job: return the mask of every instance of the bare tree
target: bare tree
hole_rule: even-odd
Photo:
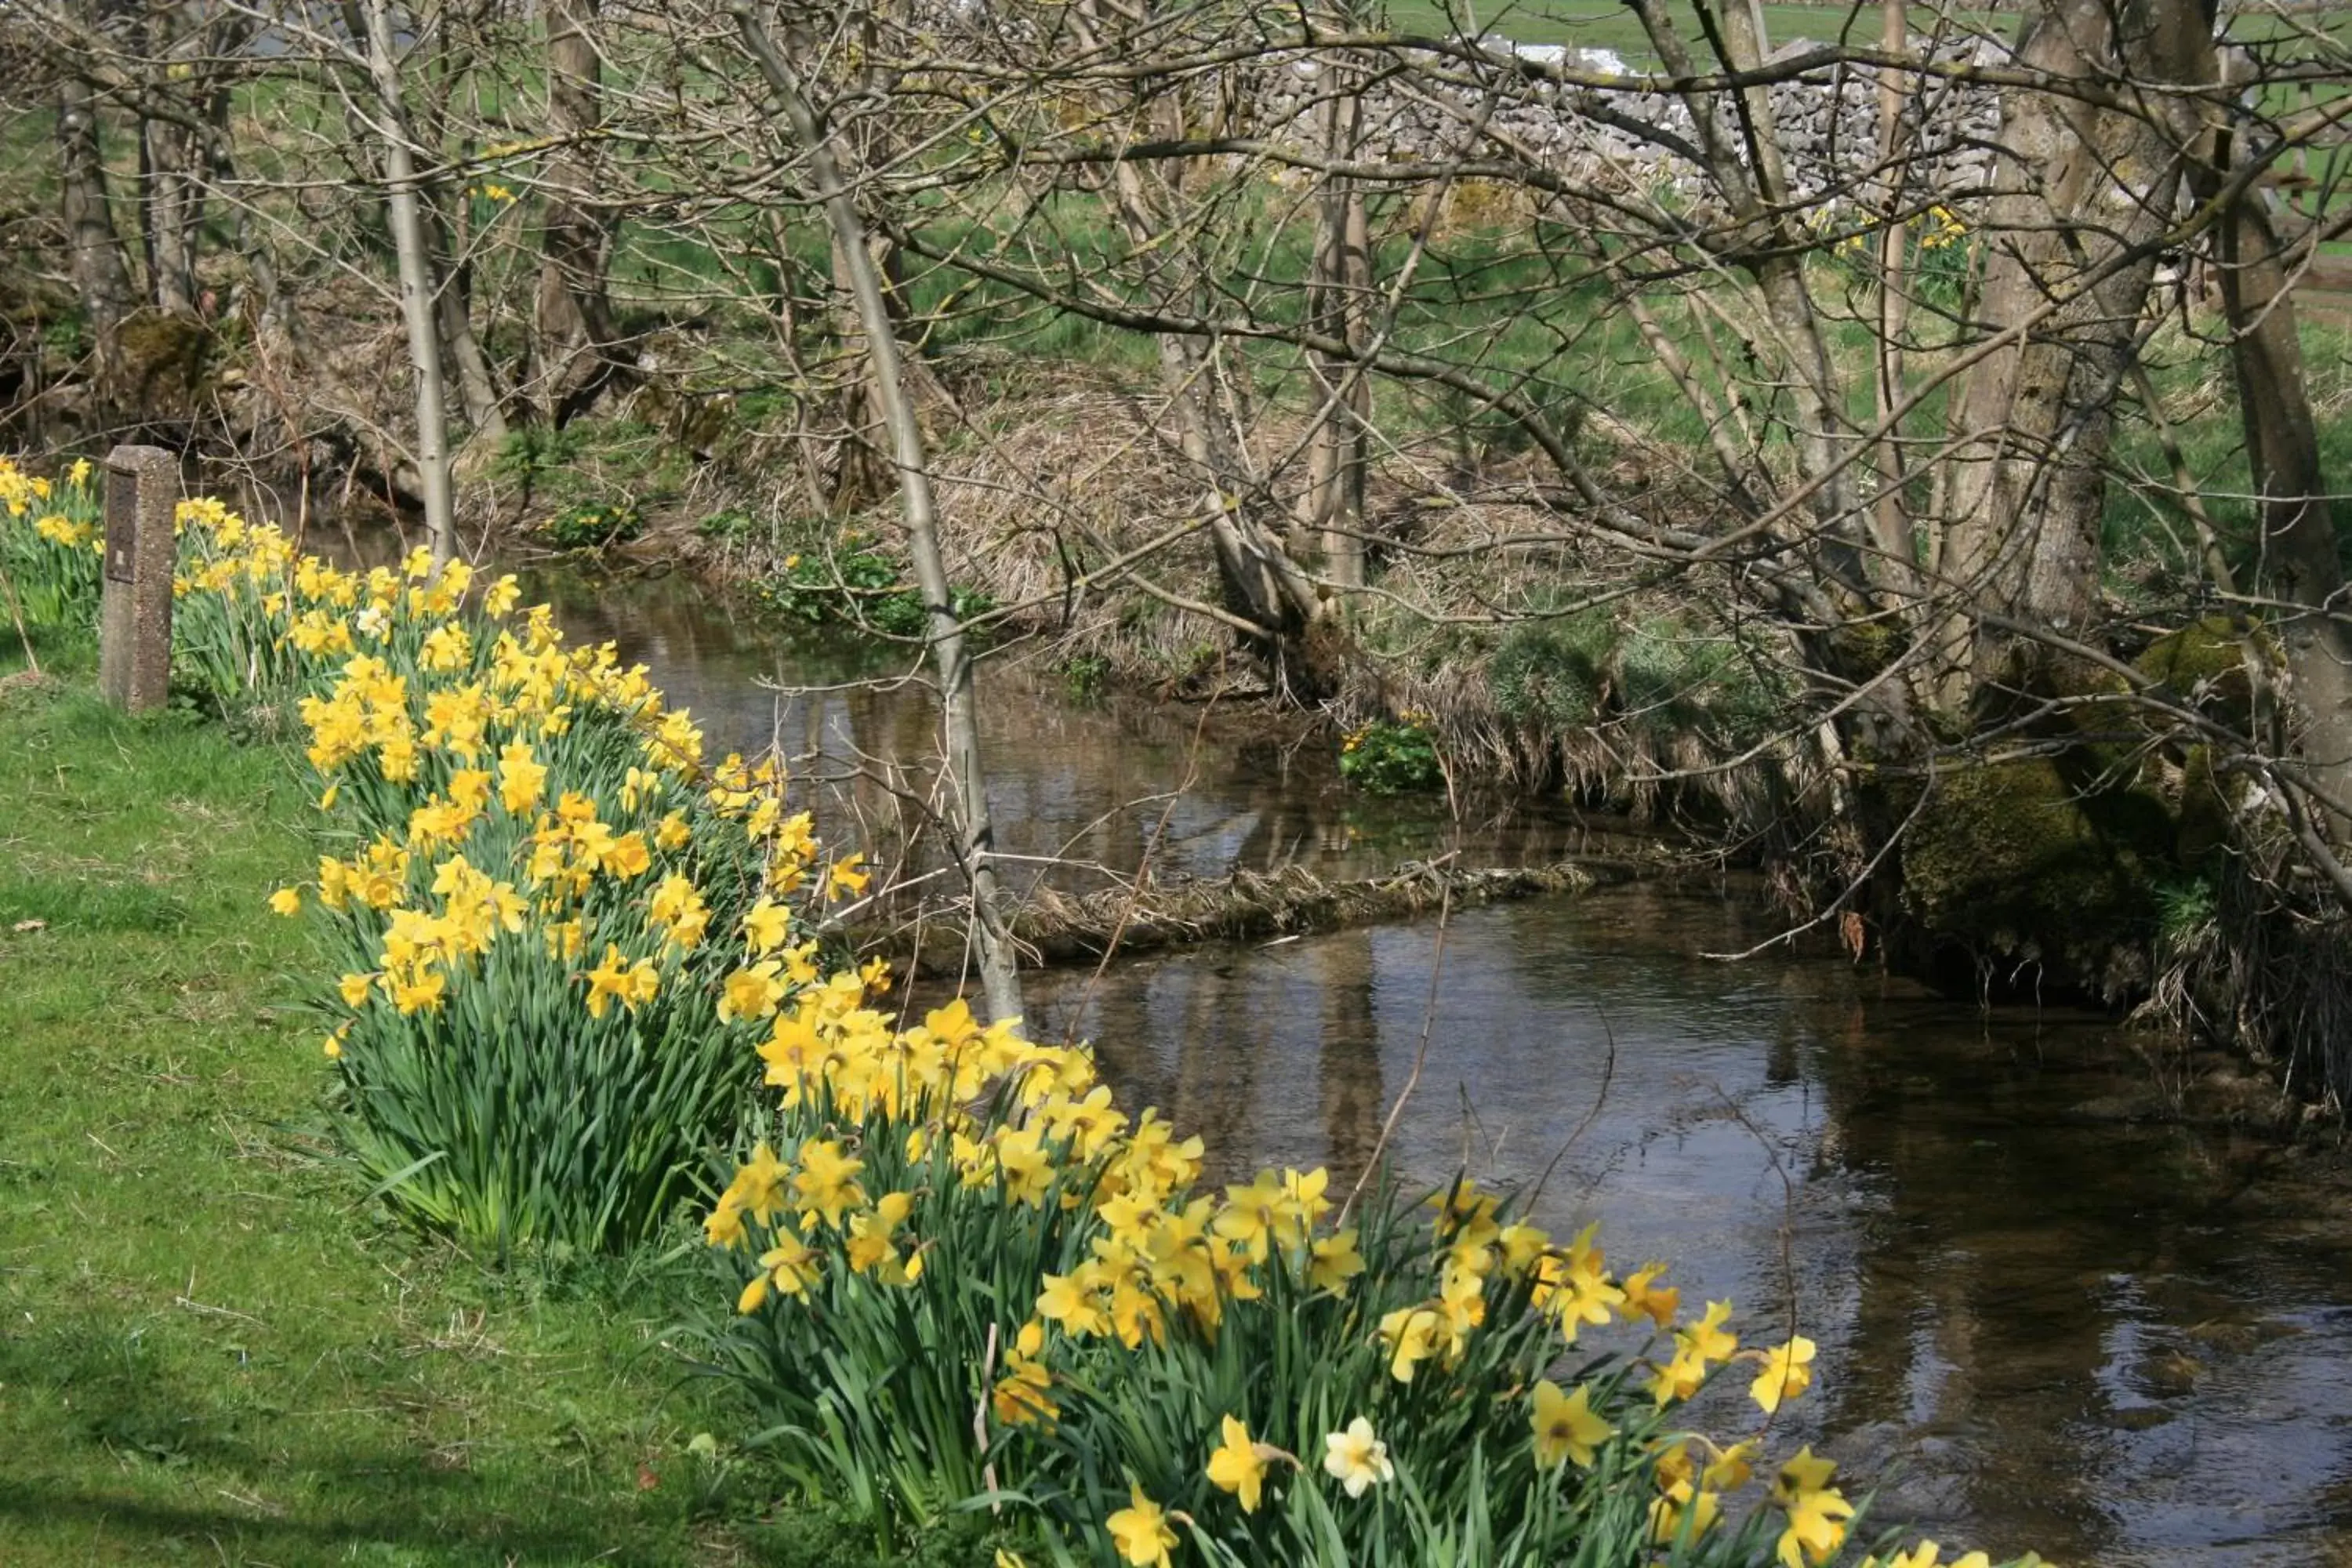
[[[864,223],[844,181],[833,138],[749,0],[738,0],[733,7],[745,44],[782,108],[793,134],[808,158],[812,184],[825,212],[837,254],[845,264],[864,331],[874,391],[889,430],[908,543],[929,623],[929,646],[938,675],[949,775],[961,799],[961,823],[954,855],[971,889],[973,933],[987,1009],[999,1021],[1019,1017],[1022,1008],[1016,954],[998,884],[985,773],[974,709],[971,663],[939,543],[939,522],[921,431],[908,398],[894,328]]]
[[[435,566],[446,563],[455,555],[456,530],[448,454],[441,333],[435,303],[440,295],[429,251],[414,144],[404,101],[401,57],[395,47],[388,0],[352,0],[360,22],[368,74],[374,90],[373,129],[381,141],[387,216],[398,258],[400,304],[413,373],[416,430],[415,456],[422,481],[425,523]]]

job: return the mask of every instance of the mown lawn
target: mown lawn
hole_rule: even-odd
[[[307,966],[302,922],[270,918],[266,895],[305,866],[301,800],[280,757],[190,714],[131,721],[97,701],[84,647],[48,648],[49,679],[27,681],[14,631],[0,632],[0,1563],[775,1563],[848,1568],[878,1561],[870,1539],[805,1510],[772,1508],[780,1485],[732,1448],[727,1414],[664,1342],[688,1288],[676,1263],[488,1265],[385,1226],[335,1157],[324,1103],[320,1038],[289,979]],[[961,1565],[990,1557],[965,1534],[887,1561]]]

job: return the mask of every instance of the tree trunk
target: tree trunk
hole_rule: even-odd
[[[142,113],[140,120],[142,234],[148,268],[150,301],[166,313],[194,313],[196,305],[195,253],[202,193],[195,168],[199,146],[192,127],[195,113],[184,92],[172,80],[172,72],[194,69],[191,57],[200,44],[200,35],[192,33],[164,41],[158,77],[147,82],[147,90],[174,112],[168,116]]]
[[[1729,257],[1754,279],[1795,403],[1788,436],[1796,453],[1799,475],[1809,488],[1811,525],[1800,547],[1853,612],[1864,609],[1871,595],[1871,575],[1860,546],[1864,529],[1857,518],[1855,481],[1843,458],[1853,441],[1843,382],[1805,275],[1805,239],[1789,186],[1769,89],[1757,85],[1726,96],[1696,91],[1683,94],[1709,179],[1740,226]],[[1728,0],[1698,12],[1722,64],[1736,72],[1758,69],[1767,50],[1759,13],[1749,0]],[[1670,74],[1700,75],[1663,0],[1630,0]],[[1727,125],[1724,103],[1733,110]]]
[[[2251,594],[2275,605],[2294,701],[2303,721],[2298,764],[2305,778],[2335,806],[2315,814],[2339,847],[2352,837],[2352,822],[2338,807],[2352,804],[2352,626],[2347,624],[2346,584],[2314,409],[2310,402],[2285,253],[2262,187],[2251,184],[2229,193],[2234,148],[2227,132],[2212,121],[2201,126],[2176,121],[2175,135],[2192,150],[2188,174],[2192,193],[2202,204],[2226,200],[2212,234],[2212,259],[2221,295],[2260,521]],[[2206,87],[2221,83],[2221,65],[2205,6],[2182,5],[2167,18],[2165,44],[2173,79]]]
[[[375,93],[379,133],[383,140],[389,223],[397,256],[400,304],[412,362],[417,428],[415,460],[419,470],[433,561],[437,567],[455,556],[455,525],[446,445],[446,423],[440,333],[435,316],[436,284],[403,96],[399,61],[394,53],[386,0],[358,0],[364,12],[366,59]]]
[[[1203,484],[1202,507],[1218,564],[1225,607],[1266,659],[1276,686],[1301,699],[1316,696],[1325,683],[1308,653],[1303,636],[1320,610],[1317,587],[1286,551],[1278,523],[1268,517],[1264,487],[1223,413],[1218,394],[1223,376],[1215,344],[1167,332],[1158,339],[1163,389],[1179,420],[1179,447]],[[1200,279],[1179,269],[1166,243],[1166,226],[1136,164],[1122,158],[1112,166],[1112,187],[1122,228],[1136,255],[1150,298],[1188,314],[1195,313]],[[1105,25],[1097,0],[1080,0],[1070,12],[1074,33],[1089,54],[1102,54]],[[1181,139],[1181,106],[1170,96],[1148,106],[1161,136]],[[1173,178],[1181,181],[1184,167],[1178,163]]]
[[[96,96],[88,79],[68,70],[60,79],[58,125],[60,178],[60,217],[67,235],[71,274],[97,354],[101,401],[109,401],[118,393],[121,375],[119,327],[133,303],[133,285],[114,225],[101,153]]]
[[[1906,94],[1899,72],[1883,68],[1879,74],[1879,163],[1885,172],[1881,201],[1874,396],[1876,424],[1885,434],[1875,449],[1878,490],[1873,510],[1874,573],[1903,604],[1915,604],[1919,590],[1911,515],[1903,492],[1906,466],[1896,414],[1906,389],[1904,344],[1907,319],[1909,241],[1901,216],[1910,187],[1904,114]],[[1905,0],[1883,0],[1881,47],[1892,55],[1908,47],[1908,19]]]
[[[454,368],[467,422],[475,433],[493,442],[504,440],[509,427],[496,375],[472,326],[466,264],[456,254],[439,203],[421,181],[416,186],[420,227],[425,247],[426,266],[433,283],[432,312],[444,349],[444,363]]]
[[[1964,707],[1984,683],[2018,680],[2041,656],[2010,636],[1984,630],[1975,617],[1983,611],[2079,637],[2096,614],[2113,396],[2137,361],[2139,326],[2155,268],[2154,251],[2126,259],[2163,230],[2180,171],[2179,153],[2147,115],[2021,89],[2003,96],[2001,149],[1983,234],[1980,329],[1992,334],[2042,320],[1977,364],[1954,397],[1948,435],[1954,451],[1935,567],[1948,605],[1937,634],[1937,701],[1949,710]],[[2021,25],[2018,53],[2021,66],[2074,80],[2142,72],[2151,42],[2148,4],[2112,6],[2108,0],[2043,0]]]
[[[1370,420],[1370,382],[1347,355],[1310,354],[1310,385],[1317,401],[1317,421],[1307,447],[1308,481],[1299,507],[1302,528],[1318,550],[1324,574],[1340,589],[1360,588],[1365,583],[1365,429]],[[1363,194],[1356,183],[1333,174],[1321,187],[1308,304],[1309,319],[1316,331],[1352,348],[1360,346],[1370,285],[1369,223]],[[1336,163],[1353,161],[1360,146],[1362,104],[1351,83],[1335,79],[1350,68],[1336,59],[1327,61],[1320,84],[1328,96],[1323,107],[1325,155]]]
[[[858,371],[868,364],[867,333],[856,287],[856,267],[836,230],[830,237],[831,280],[829,316],[844,374],[836,383],[833,416],[840,430],[828,490],[830,510],[837,515],[856,512],[886,493],[890,484],[888,460],[875,435],[887,427],[874,374]]]
[[[736,0],[731,8],[751,52],[783,108],[794,135],[809,160],[812,181],[825,211],[839,259],[845,268],[865,336],[873,384],[890,436],[913,565],[929,615],[930,648],[940,686],[948,772],[962,805],[963,831],[955,851],[971,892],[971,923],[986,1008],[994,1021],[1014,1020],[1023,1011],[1015,948],[1003,904],[993,854],[992,820],[974,703],[971,661],[947,578],[922,434],[906,393],[898,346],[866,226],[845,185],[830,132],[821,125],[798,80],[747,0]]]
[[[601,120],[600,58],[593,30],[597,0],[551,0],[547,9],[550,132],[559,139],[546,170],[540,274],[535,303],[533,403],[549,424],[561,424],[592,402],[616,369],[612,349],[617,336],[604,283],[610,233],[593,206],[601,163],[591,140]]]

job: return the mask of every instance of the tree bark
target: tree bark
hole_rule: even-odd
[[[475,432],[493,442],[503,440],[509,428],[498,380],[472,324],[466,266],[455,252],[441,208],[427,183],[418,182],[416,191],[427,268],[433,283],[432,307],[435,322],[444,346],[444,363],[453,368],[467,422]]]
[[[1978,363],[1954,397],[1948,436],[1954,449],[1935,567],[1947,606],[1938,633],[1937,701],[1948,710],[1966,706],[1983,684],[2020,679],[2017,660],[2041,658],[2011,637],[1981,627],[1979,610],[2079,637],[2096,614],[2112,400],[2137,357],[2138,331],[2157,259],[2149,245],[2168,221],[2181,161],[2161,128],[2144,113],[2106,110],[2053,94],[2021,89],[2003,96],[2001,148],[1983,234],[1980,330],[1999,333],[2060,302],[2044,324]],[[2165,8],[2141,0],[2043,0],[2020,26],[2020,64],[2060,78],[2142,77],[2149,62],[2150,14]]]
[[[2200,203],[2223,203],[2212,232],[2212,259],[2221,291],[2259,518],[2251,593],[2276,605],[2294,700],[2303,721],[2298,764],[2303,774],[2327,801],[2352,805],[2352,626],[2347,622],[2347,586],[2314,409],[2309,395],[2285,251],[2263,190],[2250,182],[2231,187],[2234,146],[2212,109],[2204,125],[2176,121],[2176,135],[2191,152],[2188,181]],[[2213,88],[2223,80],[2210,18],[2204,5],[2181,5],[2168,17],[2163,43],[2176,80]],[[2332,807],[2314,814],[2339,847],[2352,837],[2352,820]]]
[[[70,271],[98,357],[101,398],[110,400],[117,391],[121,374],[119,329],[134,299],[132,281],[114,224],[102,159],[96,95],[88,79],[68,69],[60,78],[58,123],[60,182],[60,217],[68,237]]]
[[[1166,332],[1157,342],[1163,389],[1178,419],[1178,447],[1204,485],[1202,503],[1227,609],[1235,620],[1253,628],[1250,637],[1268,663],[1276,687],[1300,699],[1316,696],[1324,683],[1307,654],[1303,635],[1321,609],[1317,585],[1286,550],[1278,524],[1265,517],[1265,489],[1219,406],[1223,374],[1214,343]],[[1165,243],[1165,224],[1135,163],[1120,158],[1111,168],[1115,205],[1151,299],[1193,314],[1200,280],[1178,268]],[[1107,30],[1098,0],[1078,0],[1069,13],[1075,37],[1090,55],[1105,53]],[[1170,95],[1138,110],[1151,114],[1162,137],[1181,140],[1181,106]]]
[[[1301,523],[1319,552],[1323,574],[1337,588],[1361,588],[1365,582],[1365,437],[1370,411],[1369,380],[1348,355],[1308,355],[1318,419],[1308,444],[1308,481],[1300,504]],[[1360,343],[1370,283],[1369,222],[1363,194],[1358,183],[1337,175],[1328,176],[1318,195],[1317,232],[1307,309],[1317,332],[1353,348]],[[1325,154],[1336,163],[1354,161],[1360,142],[1361,98],[1341,76],[1350,68],[1337,58],[1326,60],[1322,86],[1328,95],[1322,108]]]
[[[379,134],[383,141],[388,219],[397,255],[400,304],[411,357],[417,431],[415,454],[433,561],[437,568],[455,556],[455,524],[446,440],[446,421],[440,330],[435,317],[436,283],[402,89],[399,60],[394,52],[386,0],[357,0],[364,15],[366,59],[375,95]]]
[[[1790,381],[1796,416],[1788,433],[1801,477],[1810,489],[1811,528],[1801,551],[1853,611],[1864,611],[1872,596],[1871,574],[1860,547],[1865,528],[1858,519],[1854,479],[1844,458],[1853,438],[1845,401],[1846,388],[1804,273],[1806,244],[1790,191],[1769,89],[1757,86],[1723,95],[1695,91],[1683,94],[1708,176],[1739,226],[1727,242],[1727,258],[1753,279]],[[1738,72],[1759,68],[1767,47],[1760,16],[1749,0],[1724,0],[1718,5],[1702,5],[1697,14],[1723,66]],[[1630,0],[1669,72],[1680,77],[1699,75],[1663,0]],[[1733,112],[1726,123],[1724,102]]]
[[[845,268],[865,336],[875,392],[891,438],[912,563],[929,615],[930,648],[940,688],[948,772],[960,797],[963,821],[956,855],[971,893],[973,935],[986,1008],[994,1021],[1015,1020],[1023,1011],[1015,947],[1005,915],[994,861],[992,822],[974,702],[971,658],[948,584],[923,437],[906,392],[898,347],[865,222],[845,188],[831,135],[748,0],[730,5],[751,54],[781,102],[795,139],[809,160],[811,177],[831,228],[838,259]]]
[[[613,346],[617,337],[604,281],[610,233],[594,207],[601,162],[591,142],[601,120],[601,61],[593,32],[598,0],[551,0],[547,9],[550,131],[558,140],[546,171],[540,270],[535,303],[533,403],[547,422],[559,425],[587,405],[609,381],[615,368]]]
[[[140,117],[141,225],[152,304],[166,313],[193,313],[196,308],[195,250],[202,205],[201,187],[196,174],[197,140],[192,129],[194,109],[173,74],[196,69],[193,58],[201,44],[201,35],[193,32],[155,41],[162,45],[148,63],[158,71],[146,84],[146,92],[176,112],[165,116],[142,112]]]

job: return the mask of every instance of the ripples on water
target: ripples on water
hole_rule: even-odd
[[[1460,1167],[1503,1185],[1548,1178],[1533,1211],[1557,1235],[1596,1218],[1615,1264],[1669,1258],[1686,1302],[1732,1298],[1755,1340],[1777,1338],[1789,1315],[1821,1345],[1820,1382],[1782,1428],[1890,1481],[1878,1511],[2002,1553],[2032,1546],[2066,1564],[2352,1563],[2352,1264],[2342,1187],[2294,1183],[2258,1144],[2118,1116],[2146,1098],[2151,1073],[2106,1019],[2060,1011],[1978,1010],[1819,956],[1711,962],[1770,932],[1742,900],[1637,888],[1462,912],[1439,942],[1432,922],[1364,928],[1260,947],[1198,949],[1029,980],[1034,1029],[1091,1039],[1127,1104],[1160,1104],[1238,1175],[1266,1163],[1362,1167],[1428,1026],[1428,1065],[1390,1152],[1410,1178],[1434,1185]],[[1326,750],[1199,743],[1198,710],[1171,704],[1074,710],[1019,676],[992,676],[983,700],[992,801],[1006,849],[1134,867],[1147,849],[1161,873],[1212,875],[1297,859],[1326,875],[1365,875],[1445,843],[1428,809],[1374,807],[1339,790]],[[907,668],[911,655],[810,648],[740,630],[684,584],[631,589],[542,577],[575,638],[615,640],[725,745],[826,753],[834,773],[935,750],[921,693],[835,690],[784,700],[755,680],[805,687]],[[1496,819],[1468,836],[1470,858],[1548,858],[1575,845],[1580,829],[1560,819]],[[835,836],[854,810],[883,821],[889,803],[868,781],[826,805]]]

